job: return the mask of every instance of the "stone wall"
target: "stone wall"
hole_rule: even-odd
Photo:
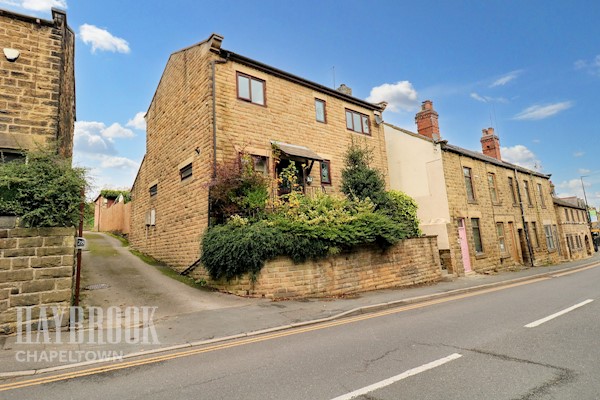
[[[40,306],[50,306],[67,307],[71,306],[74,264],[74,242],[75,232],[74,228],[13,228],[11,229],[0,229],[0,334],[12,333],[15,329],[17,320],[17,307],[32,307],[32,318],[38,318]]]
[[[53,11],[53,21],[16,14],[0,9],[0,42],[4,48],[11,48],[19,51],[20,55],[16,60],[10,61],[0,52],[0,133],[0,149],[35,149],[39,147],[56,146],[61,155],[70,157],[72,152],[73,133],[75,114],[74,53],[74,34],[66,24],[66,15],[59,11]]]
[[[295,265],[289,258],[283,257],[267,262],[253,283],[247,276],[229,281],[222,280],[216,281],[211,280],[203,268],[196,269],[191,275],[196,279],[205,279],[210,286],[222,291],[244,296],[275,298],[320,297],[343,295],[379,289],[410,286],[439,281],[441,277],[440,261],[435,235],[405,240],[384,251],[376,247],[363,247],[355,251]]]
[[[574,207],[567,207],[557,204],[554,205],[557,214],[560,239],[560,245],[563,252],[571,260],[585,259],[591,257],[594,252],[592,237],[587,220],[585,209],[581,209]]]

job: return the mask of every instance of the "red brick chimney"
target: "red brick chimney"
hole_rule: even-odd
[[[482,130],[482,136],[481,140],[482,150],[483,154],[501,160],[500,145],[499,138],[494,133],[494,128],[490,127],[490,128]]]
[[[435,140],[440,140],[440,133],[438,119],[438,113],[433,109],[432,100],[425,100],[422,104],[422,109],[416,114],[415,118],[415,122],[417,125],[417,130],[419,134],[423,135]]]

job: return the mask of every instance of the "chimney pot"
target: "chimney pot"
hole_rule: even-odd
[[[439,117],[438,113],[434,110],[432,100],[426,100],[422,102],[421,111],[418,112],[415,117],[415,122],[417,125],[417,132],[422,135],[430,138],[434,140],[440,140],[440,134],[438,118]]]
[[[352,96],[352,89],[344,84],[341,84],[337,89],[337,91],[342,93],[348,95]]]

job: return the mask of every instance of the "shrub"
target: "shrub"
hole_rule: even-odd
[[[77,226],[79,219],[79,207],[81,200],[81,190],[86,187],[85,170],[71,167],[70,160],[65,160],[50,152],[28,153],[28,163],[14,162],[0,164],[0,214],[20,216],[22,226],[31,227],[64,227]]]
[[[419,220],[417,216],[417,212],[418,206],[414,199],[400,191],[392,190],[387,192],[386,193],[386,198],[380,207],[380,211],[400,225],[403,231],[410,237],[420,236],[421,232],[419,226]]]
[[[375,211],[375,205],[369,200],[360,200],[352,201],[322,194],[312,199],[292,192],[287,201],[266,219],[253,223],[238,217],[233,218],[225,225],[213,227],[206,232],[202,244],[202,262],[212,277],[216,279],[223,277],[228,279],[248,273],[254,275],[260,271],[265,261],[281,255],[289,256],[295,263],[323,257],[363,244],[376,244],[384,248],[408,236],[396,222],[379,212]]]
[[[361,146],[353,141],[344,156],[344,168],[342,171],[342,192],[350,198],[356,197],[360,199],[370,198],[374,202],[379,205],[385,199],[385,181],[382,173],[376,169],[369,166],[372,160],[372,150],[365,146]]]
[[[222,224],[231,216],[237,214],[250,217],[257,218],[264,214],[269,194],[269,179],[261,173],[256,171],[255,172],[252,157],[243,153],[234,163],[221,163],[217,168],[217,175],[209,185],[209,192],[212,216],[217,224]]]

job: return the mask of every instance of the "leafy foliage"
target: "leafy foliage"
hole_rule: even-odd
[[[255,274],[259,272],[265,261],[281,255],[288,256],[295,262],[324,257],[358,245],[373,243],[385,248],[408,236],[398,224],[375,209],[375,205],[369,200],[360,200],[352,201],[323,194],[310,199],[300,194],[291,193],[287,201],[265,219],[251,224],[243,218],[233,218],[225,225],[213,227],[205,234],[202,244],[202,262],[213,278],[218,279],[222,277],[229,279],[247,273]]]
[[[223,223],[233,215],[240,215],[257,218],[264,214],[269,194],[269,179],[261,173],[254,170],[254,165],[252,157],[243,153],[234,163],[221,163],[217,168],[217,174],[214,180],[209,184],[211,208],[216,223]]]
[[[128,203],[131,199],[131,195],[130,191],[126,190],[102,189],[104,190],[101,190],[100,195],[105,198],[110,198],[114,199],[118,198],[122,193],[124,199],[124,203]]]
[[[378,170],[370,166],[372,159],[372,150],[364,145],[362,146],[353,141],[346,152],[344,158],[344,168],[342,171],[342,192],[351,198],[356,197],[361,200],[368,198],[378,204],[385,201],[385,181],[382,173]]]
[[[11,162],[0,165],[0,214],[20,216],[21,222],[25,227],[67,227],[77,225],[79,218],[79,207],[81,199],[81,190],[86,187],[85,172],[82,168],[72,168],[69,161],[49,152],[28,153],[28,163]]]
[[[400,225],[403,231],[407,233],[409,237],[416,237],[421,235],[417,213],[418,206],[414,199],[400,191],[392,190],[387,192],[386,193],[386,199],[380,208],[381,213],[382,213],[390,218]]]

